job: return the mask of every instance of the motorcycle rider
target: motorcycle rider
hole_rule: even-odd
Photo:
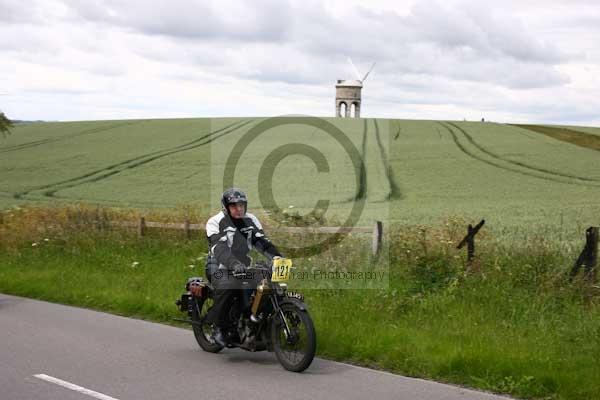
[[[222,194],[221,201],[223,209],[217,214],[210,218],[206,225],[207,238],[209,243],[209,259],[207,265],[207,276],[215,289],[213,306],[207,314],[207,322],[215,324],[213,337],[219,345],[226,346],[226,340],[223,332],[228,322],[227,317],[233,298],[241,289],[241,280],[235,276],[244,273],[252,261],[248,254],[253,247],[270,260],[283,256],[266,236],[258,219],[252,214],[247,212],[247,195],[238,188],[230,188]]]

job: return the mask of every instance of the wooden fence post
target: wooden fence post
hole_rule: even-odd
[[[145,232],[146,225],[145,223],[145,219],[142,215],[139,220],[138,231],[138,236],[140,237],[144,236]]]
[[[589,227],[586,231],[586,243],[583,249],[573,267],[570,274],[570,279],[572,280],[581,268],[583,265],[584,269],[584,278],[592,282],[596,282],[596,269],[598,249],[599,233],[599,227]]]
[[[102,224],[101,222],[100,215],[99,206],[96,207],[95,216],[95,222],[96,228],[99,232],[102,228]]]
[[[184,221],[184,228],[185,236],[188,240],[189,239],[191,235],[190,234],[190,222],[189,218],[186,217]]]
[[[383,229],[383,225],[381,221],[375,221],[375,224],[373,229],[372,240],[372,253],[375,257],[376,256],[378,255],[381,249],[382,241]]]
[[[458,243],[457,249],[461,249],[467,243],[467,265],[469,269],[471,269],[475,254],[475,243],[474,239],[476,235],[485,222],[485,220],[481,220],[474,228],[470,223],[468,226],[468,230],[467,234],[459,244]]]
[[[469,266],[471,265],[474,257],[475,250],[474,231],[473,227],[470,223],[468,226],[467,239],[467,262]]]

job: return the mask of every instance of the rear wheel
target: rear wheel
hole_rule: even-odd
[[[316,347],[316,334],[313,322],[307,311],[302,310],[294,304],[290,303],[281,304],[281,309],[291,333],[287,336],[285,330],[285,325],[279,316],[274,317],[272,328],[272,338],[273,348],[277,358],[283,367],[287,370],[295,372],[300,372],[308,368],[314,358]]]
[[[205,318],[208,311],[213,305],[213,299],[211,298],[204,299],[193,297],[192,304],[192,320],[193,322],[192,326],[195,338],[201,348],[206,352],[217,353],[223,349],[223,347],[215,342],[213,336],[213,324],[205,323]]]

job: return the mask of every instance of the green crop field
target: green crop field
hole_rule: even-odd
[[[357,201],[365,203],[358,224],[369,224],[374,220],[412,224],[439,222],[450,216],[459,215],[473,220],[486,219],[491,227],[527,228],[554,226],[566,230],[580,230],[581,226],[600,223],[600,152],[593,147],[565,142],[527,128],[493,123],[372,119],[320,119],[338,128],[365,165],[357,169],[348,150],[322,126],[314,126],[299,118],[289,119],[247,141],[248,145],[239,155],[233,183],[248,190],[254,210],[268,203],[264,193],[271,192],[279,208],[305,213],[313,209],[318,200],[328,200],[326,220],[340,223],[346,220]],[[31,123],[17,125],[10,136],[0,140],[0,206],[7,207],[29,203],[83,202],[124,207],[145,208],[196,207],[203,216],[217,209],[228,160],[237,145],[248,139],[247,133],[267,119],[255,118],[220,118],[216,119],[185,119]],[[571,127],[568,131],[572,135],[588,133],[599,132],[598,128]],[[310,157],[315,151],[323,156],[320,168]]]
[[[571,126],[562,126],[562,127],[570,129],[577,131],[591,134],[600,136],[600,128],[596,127],[591,127]]]

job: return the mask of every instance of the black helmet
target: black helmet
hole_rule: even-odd
[[[237,188],[231,188],[224,191],[222,195],[221,202],[225,213],[229,214],[228,205],[236,203],[243,203],[245,210],[247,210],[247,197],[245,193],[241,190]]]

